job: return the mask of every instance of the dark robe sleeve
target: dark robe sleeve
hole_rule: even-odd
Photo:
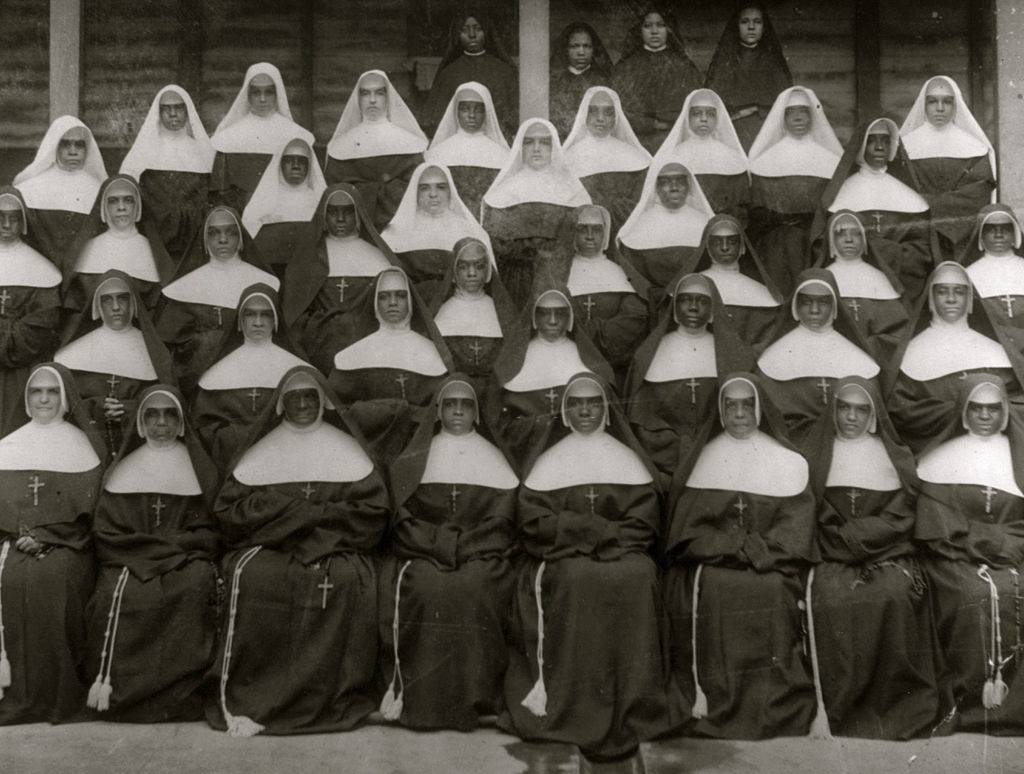
[[[915,537],[929,547],[932,552],[950,559],[986,564],[997,567],[1018,567],[1024,560],[1024,499],[999,491],[992,502],[991,514],[984,514],[982,487],[970,485],[924,483],[918,502]]]
[[[602,293],[573,297],[576,318],[594,343],[613,367],[622,368],[628,366],[637,348],[642,342],[648,331],[648,309],[646,303],[635,293]],[[603,296],[619,299],[613,302],[617,308],[607,315],[601,313],[601,300]],[[586,303],[596,303],[598,311],[588,319]]]
[[[829,488],[821,505],[818,520],[818,537],[824,559],[833,559],[842,557],[863,563],[889,557],[894,547],[905,543],[913,532],[914,524],[914,500],[912,494],[902,491],[890,493],[867,492],[861,490],[863,496],[882,500],[882,507],[873,510],[870,514],[851,518],[840,512],[846,508],[836,506],[832,494],[846,493],[848,488]]]
[[[14,368],[26,366],[49,359],[57,344],[57,334],[60,318],[60,306],[57,288],[14,288],[16,295],[26,294],[22,303],[8,315],[0,316],[0,368]],[[0,288],[0,291],[7,292],[7,288]]]

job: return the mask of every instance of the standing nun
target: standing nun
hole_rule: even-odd
[[[479,219],[482,197],[506,163],[510,150],[496,113],[489,89],[481,83],[469,82],[460,85],[449,104],[423,157],[427,162],[448,167],[459,195],[473,217]]]
[[[959,87],[952,78],[940,75],[929,79],[923,86],[900,129],[903,144],[919,185],[918,190],[928,202],[932,213],[932,229],[936,233],[941,260],[960,260],[962,252],[970,247],[969,235],[974,225],[974,217],[979,209],[994,200],[997,172],[995,151],[990,141],[967,105]]]
[[[150,215],[169,254],[176,260],[180,260],[201,227],[207,205],[211,171],[216,153],[189,94],[181,86],[169,85],[162,88],[154,98],[141,127],[120,168],[120,173],[138,181],[142,196],[142,206]]]
[[[313,134],[293,121],[282,76],[277,67],[267,62],[260,62],[250,66],[246,72],[243,84],[228,112],[221,121],[210,140],[216,152],[210,186],[213,200],[243,211],[274,153],[286,143],[295,138],[300,138],[311,145],[314,141]]]
[[[386,73],[380,70],[369,70],[360,75],[346,103],[327,149],[325,176],[329,183],[347,182],[356,187],[375,227],[379,230],[388,224],[395,212],[416,166],[422,162],[428,141],[413,114],[391,82]]]
[[[88,613],[88,675],[96,674],[87,702],[103,719],[139,723],[196,721],[202,718],[200,686],[213,658],[216,624],[218,534],[211,510],[220,478],[187,420],[181,393],[170,385],[154,385],[139,396],[135,435],[126,440],[105,480],[94,515],[93,534],[101,567]]]
[[[84,611],[93,587],[95,569],[91,552],[90,524],[107,452],[92,420],[78,399],[71,374],[59,364],[47,363],[34,367],[27,380],[22,406],[30,422],[0,440],[0,725],[39,722],[61,723],[80,717],[88,690],[84,668],[86,620]]]
[[[47,130],[32,162],[14,177],[13,184],[21,192],[38,248],[47,258],[59,266],[66,266],[75,256],[68,254],[80,229],[84,226],[107,174],[99,148],[90,129],[78,119],[71,116],[61,116],[53,121]]]
[[[320,733],[353,729],[372,711],[378,639],[376,551],[388,525],[389,503],[384,478],[369,456],[356,427],[339,413],[340,401],[311,366],[299,366],[285,374],[235,461],[215,503],[215,512],[227,550],[222,570],[230,585],[220,643],[211,676],[218,688],[207,705],[208,723],[236,737],[270,734]]]
[[[611,58],[596,31],[590,24],[580,21],[574,21],[567,25],[551,44],[549,71],[549,117],[564,140],[570,133],[584,94],[593,86],[610,86],[612,71]]]

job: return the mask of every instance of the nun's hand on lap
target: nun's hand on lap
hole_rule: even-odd
[[[118,399],[110,397],[106,397],[104,400],[104,416],[108,419],[116,419],[121,417],[125,413],[124,408],[124,404]]]
[[[37,555],[43,551],[45,547],[44,544],[29,536],[21,536],[15,543],[16,549],[31,555]]]

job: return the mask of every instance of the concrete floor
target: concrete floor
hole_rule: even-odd
[[[350,733],[318,736],[231,738],[200,723],[139,726],[117,724],[85,723],[55,727],[37,725],[0,728],[0,771],[4,774],[71,773],[142,774],[205,772],[232,774],[335,772],[346,774],[459,774],[627,774],[737,773],[825,774],[1024,774],[1024,739],[962,735],[903,743],[842,739],[823,741],[804,739],[781,739],[764,742],[724,742],[684,739],[645,745],[637,760],[623,764],[591,766],[567,746],[528,744],[490,729],[467,734],[453,732],[418,733],[390,727],[368,726]]]

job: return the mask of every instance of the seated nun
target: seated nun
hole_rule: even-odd
[[[0,331],[0,350],[4,353],[0,363],[0,438],[24,424],[27,418],[20,401],[32,364],[51,358],[58,343],[61,274],[57,267],[24,241],[29,238],[27,212],[20,192],[11,186],[0,187]]]
[[[623,54],[613,70],[612,86],[623,99],[625,112],[632,127],[646,149],[652,154],[660,147],[672,126],[687,95],[700,87],[703,79],[702,74],[687,54],[681,37],[676,31],[681,28],[665,2],[642,3],[637,13],[631,15],[634,21],[627,33]]]
[[[814,568],[807,608],[814,621],[818,698],[818,722],[826,717],[832,734],[903,741],[928,734],[939,716],[938,665],[934,648],[934,622],[928,593],[913,546],[915,496],[920,489],[914,457],[896,435],[877,388],[857,376],[838,380],[829,411],[821,415],[809,453],[812,483],[817,499],[817,545],[823,561]]]
[[[663,164],[654,163],[648,170],[639,202],[617,234],[617,241],[622,253],[655,288],[665,289],[699,249],[705,225],[715,215],[694,175],[681,164],[672,162]]]
[[[1020,224],[1010,207],[1000,204],[984,206],[977,214],[975,230],[971,234],[969,249],[959,258],[967,268],[967,273],[990,317],[1016,351],[1024,353],[1024,261],[1019,252],[1022,244]]]
[[[584,371],[597,372],[606,383],[611,383],[613,371],[586,334],[574,324],[574,312],[567,289],[551,288],[540,292],[520,318],[516,327],[507,335],[494,367],[496,386],[488,391],[487,415],[490,426],[495,428],[519,471],[540,453],[555,428],[564,387],[574,374]]]
[[[671,666],[673,681],[692,704],[693,731],[699,735],[731,739],[758,739],[806,734],[815,715],[816,703],[812,674],[805,656],[801,604],[805,595],[801,574],[818,558],[814,543],[815,507],[806,460],[788,443],[783,422],[754,375],[736,374],[723,378],[717,399],[722,432],[709,441],[695,444],[689,459],[683,459],[676,475],[682,489],[671,512],[666,548],[669,565],[664,590],[672,637]]]
[[[681,697],[670,691],[663,639],[658,568],[651,555],[660,535],[661,512],[656,474],[599,376],[585,371],[570,379],[558,406],[564,432],[552,437],[530,467],[518,497],[518,523],[527,557],[519,570],[513,599],[508,671],[505,680],[505,712],[498,725],[526,739],[576,744],[587,758],[620,758],[635,753],[639,743],[667,732],[682,721]]]
[[[102,433],[112,456],[121,448],[124,436],[133,430],[138,394],[151,383],[174,383],[171,356],[157,334],[130,278],[122,272],[111,270],[102,275],[94,293],[88,310],[83,310],[70,320],[61,345],[53,359],[71,371],[86,411]]]
[[[369,70],[360,76],[347,101],[327,149],[325,176],[328,183],[348,182],[357,189],[374,226],[380,231],[390,221],[396,210],[416,166],[422,162],[428,141],[412,113],[386,74],[380,70]]]
[[[448,105],[428,148],[424,153],[425,162],[448,167],[459,196],[473,217],[479,220],[482,198],[507,160],[510,149],[501,127],[490,93],[486,86],[472,81],[460,85]]]
[[[572,131],[574,120],[586,91],[593,86],[610,86],[612,71],[612,60],[596,30],[588,22],[574,21],[569,23],[551,43],[549,67],[549,118],[564,140]]]
[[[710,89],[697,89],[688,95],[674,125],[655,155],[654,165],[663,165],[670,162],[682,164],[694,174],[716,214],[725,212],[743,218],[750,193],[749,162],[722,99]]]
[[[117,175],[106,181],[100,189],[93,211],[78,235],[70,252],[76,257],[65,279],[64,306],[76,312],[87,307],[100,277],[109,270],[118,270],[132,278],[147,310],[153,312],[159,300],[160,288],[173,278],[175,263],[166,251],[155,225],[143,219],[143,208],[141,192],[135,180],[124,175]]]
[[[659,321],[649,336],[637,349],[627,378],[625,391],[628,416],[633,431],[661,475],[660,480],[666,488],[681,458],[685,458],[706,426],[715,416],[719,375],[753,368],[755,357],[753,351],[741,340],[726,312],[714,283],[703,274],[688,274],[680,278],[666,296]]]
[[[58,723],[80,718],[88,688],[81,670],[85,652],[85,609],[93,587],[94,567],[91,553],[90,524],[107,452],[91,418],[79,400],[71,375],[61,365],[47,363],[35,366],[27,379],[21,405],[30,422],[0,440],[0,590],[3,596],[0,623],[0,725],[47,722]]]
[[[774,278],[786,294],[792,291],[796,275],[808,266],[807,238],[822,194],[835,172],[843,150],[815,93],[805,86],[792,86],[778,96],[750,150],[749,156],[752,185],[749,230]]]
[[[176,261],[182,258],[194,235],[201,228],[207,207],[211,173],[216,152],[203,125],[195,105],[187,92],[177,85],[169,85],[162,88],[154,98],[132,145],[121,164],[120,173],[138,181],[142,197],[142,205],[155,225],[168,252]]]
[[[399,262],[374,226],[355,187],[347,183],[337,183],[327,188],[313,217],[307,225],[308,232],[286,270],[282,301],[283,315],[295,342],[308,354],[311,363],[324,374],[331,370],[335,354],[376,329],[377,321],[372,312],[362,315],[363,296],[374,291],[377,275]]]
[[[297,244],[307,224],[313,217],[326,186],[323,174],[310,144],[301,139],[293,139],[276,152],[267,166],[242,215],[242,224],[253,240],[264,259],[282,280],[286,267],[297,251]]]
[[[106,169],[98,146],[90,129],[77,118],[64,115],[54,120],[47,130],[32,162],[14,177],[13,184],[22,195],[39,251],[59,267],[68,267],[76,257],[69,252],[80,229],[85,225],[102,184],[107,178]]]
[[[614,233],[625,222],[638,203],[647,171],[651,163],[651,156],[636,137],[622,108],[618,93],[604,86],[596,86],[589,89],[582,96],[576,116],[564,145],[566,164],[587,190],[593,202],[606,208],[611,214]]]
[[[352,729],[375,709],[378,630],[376,551],[387,528],[390,508],[384,477],[375,466],[354,425],[339,413],[340,402],[313,367],[301,366],[288,371],[266,406],[216,499],[215,512],[226,549],[221,574],[230,581],[229,604],[224,605],[223,632],[211,676],[220,687],[207,703],[207,722],[237,738],[268,734],[322,733]]]
[[[126,440],[106,478],[94,513],[93,532],[100,569],[88,612],[86,670],[96,675],[86,703],[106,720],[141,723],[198,721],[204,716],[200,687],[213,658],[216,633],[217,572],[214,563],[219,548],[212,508],[220,477],[186,419],[181,393],[170,385],[154,385],[140,395],[136,420],[136,437]]]
[[[502,688],[508,657],[505,638],[514,582],[512,557],[517,547],[515,535],[516,496],[519,480],[480,418],[477,396],[469,380],[459,374],[446,378],[434,401],[435,416],[426,417],[391,469],[391,490],[397,507],[391,530],[392,553],[382,561],[380,584],[380,631],[383,674],[391,679],[381,706],[382,716],[412,728],[473,730],[483,716],[495,716],[503,705]]]
[[[244,289],[239,296],[234,327],[225,331],[220,343],[219,356],[198,380],[193,415],[196,430],[219,470],[223,471],[239,450],[283,376],[288,370],[306,362],[292,352],[285,326],[281,323],[277,293],[269,285],[255,284]]]
[[[1024,465],[1019,404],[1009,402],[1001,376],[974,372],[962,380],[953,420],[934,446],[920,457],[917,472],[923,485],[917,501],[915,537],[922,549],[922,563],[935,610],[938,645],[944,660],[943,689],[954,705],[948,709],[950,730],[999,735],[1020,735],[1024,730],[1024,674],[1016,656],[1024,646],[1017,621],[1020,616],[1020,575],[1024,568]]]
[[[467,374],[482,402],[488,388],[493,367],[507,333],[514,328],[517,312],[495,269],[487,244],[470,236],[458,241],[450,254],[448,271],[429,306],[435,324],[451,354],[455,370]]]
[[[841,304],[836,282],[829,272],[818,269],[807,269],[798,276],[798,283],[789,305],[791,320],[782,320],[775,339],[758,358],[757,367],[775,405],[780,409],[790,438],[800,448],[820,414],[827,412],[837,379],[847,376],[858,376],[876,383],[880,373],[879,365],[867,352],[867,346],[845,305]]]
[[[1018,352],[1010,345],[1003,328],[995,324],[987,307],[975,298],[976,293],[964,268],[952,262],[944,262],[933,271],[926,284],[926,295],[919,304],[910,328],[911,338],[897,354],[894,363],[900,364],[894,387],[887,401],[890,414],[903,439],[918,455],[955,416],[956,405],[962,382],[970,373],[983,371],[998,376],[1011,394],[1018,394],[1024,381],[1024,365]]]
[[[709,65],[704,85],[721,96],[728,110],[744,149],[750,149],[778,94],[792,85],[793,79],[779,39],[763,2],[738,2],[735,11],[726,25]]]
[[[941,259],[959,260],[962,252],[971,246],[970,237],[977,211],[994,199],[997,175],[994,148],[968,106],[959,87],[952,78],[940,75],[929,79],[923,86],[900,129],[903,144],[919,185],[918,190],[929,204],[932,215],[932,227],[937,236]]]
[[[766,347],[773,335],[783,297],[776,284],[736,218],[726,213],[714,216],[705,226],[700,248],[694,255],[696,262],[684,266],[683,272],[698,271],[712,280],[722,299],[724,313],[729,319],[744,342],[760,351]]]
[[[422,283],[441,280],[449,268],[451,250],[456,243],[469,236],[490,245],[489,237],[460,198],[451,173],[447,167],[431,163],[418,165],[412,176],[393,218],[381,234],[419,289],[423,287]]]
[[[887,118],[878,118],[858,128],[847,145],[834,175],[823,194],[808,237],[820,256],[827,248],[827,219],[841,210],[850,210],[862,217],[872,249],[895,270],[904,288],[905,298],[911,305],[921,296],[926,278],[933,265],[928,202],[917,193],[917,183],[894,122]]]
[[[402,269],[392,266],[378,275],[373,292],[362,296],[363,311],[372,306],[378,325],[377,330],[336,353],[330,375],[330,383],[348,408],[346,414],[359,428],[377,458],[388,464],[403,449],[414,431],[420,407],[428,405],[442,377],[452,370],[451,356],[431,317]]]
[[[849,311],[855,326],[868,346],[868,350],[876,362],[888,365],[896,351],[909,335],[909,316],[901,294],[902,288],[895,271],[873,250],[860,217],[852,211],[840,211],[830,217],[828,229],[830,263],[825,267],[834,277],[843,303]]]
[[[566,283],[573,305],[574,317],[581,329],[591,339],[607,362],[616,370],[619,385],[636,349],[648,332],[648,310],[649,284],[627,260],[616,254],[610,255],[611,217],[607,209],[598,205],[583,205],[577,209],[572,220],[572,258]]]
[[[277,290],[280,284],[279,280],[267,270],[235,211],[222,205],[212,209],[206,217],[202,233],[203,256],[205,262],[190,270],[188,261],[178,276],[163,288],[163,297],[156,325],[158,332],[172,354],[178,382],[184,394],[191,398],[197,380],[216,360],[226,332],[234,329],[236,322],[235,315],[241,291],[259,282]]]
[[[535,276],[557,276],[557,242],[560,227],[573,208],[591,202],[589,194],[567,165],[556,130],[545,119],[533,118],[523,122],[516,135],[508,160],[484,196],[481,210],[482,224],[491,238],[499,272],[517,307],[523,309],[533,292]]]
[[[289,141],[298,137],[311,145],[314,141],[313,134],[293,121],[282,76],[277,67],[267,62],[260,62],[250,66],[246,72],[243,84],[229,110],[215,130],[211,142],[216,152],[210,184],[211,201],[228,205],[239,211],[243,211],[274,154]]]

